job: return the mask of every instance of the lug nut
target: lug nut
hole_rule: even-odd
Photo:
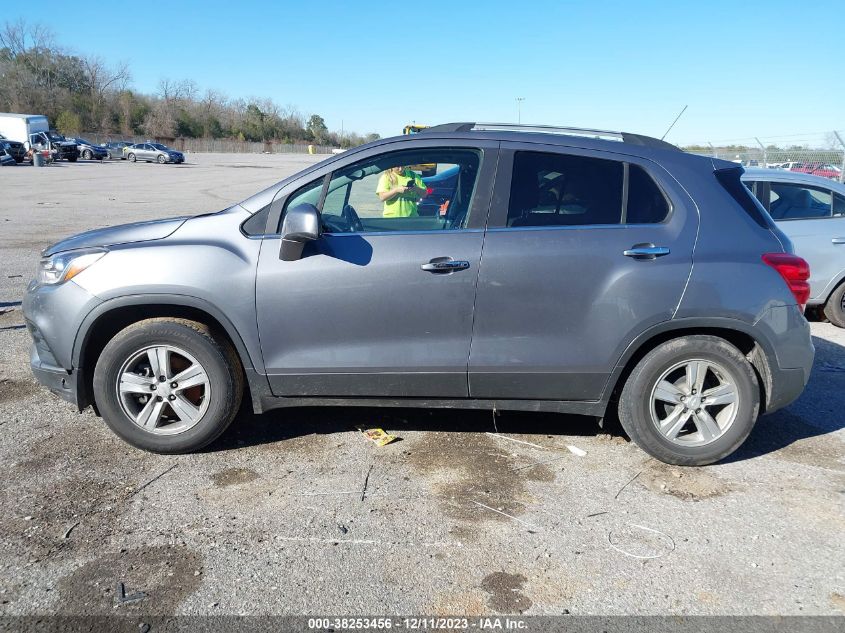
[[[157,395],[156,400],[159,402],[163,401],[163,400],[162,396],[158,396]]]
[[[151,384],[150,387],[151,390],[153,391],[157,390],[155,389],[157,388],[155,384]]]
[[[172,382],[170,386],[174,389],[178,387],[178,386],[177,382]]]
[[[682,395],[681,397],[680,395],[680,401],[683,402],[686,400],[686,396]]]
[[[160,376],[159,379],[160,382],[164,382],[166,381],[166,377],[164,376]]]
[[[171,394],[168,398],[170,401],[174,401],[176,398],[176,396]]]

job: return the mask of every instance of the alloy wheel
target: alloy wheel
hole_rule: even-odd
[[[730,372],[720,364],[710,360],[694,359],[677,363],[663,373],[656,382],[650,395],[650,410],[652,422],[663,437],[672,442],[687,447],[702,446],[714,442],[726,432],[736,419],[739,406],[739,391]]]
[[[193,356],[183,349],[170,345],[156,345],[144,348],[133,354],[123,365],[119,371],[115,387],[119,403],[124,413],[138,426],[148,432],[158,435],[173,435],[187,431],[199,422],[208,409],[211,387],[207,372]]]

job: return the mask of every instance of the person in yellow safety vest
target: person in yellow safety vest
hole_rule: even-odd
[[[383,217],[418,217],[418,201],[426,192],[426,188],[420,176],[408,168],[400,165],[386,170],[380,176],[376,190],[378,197],[384,202]]]

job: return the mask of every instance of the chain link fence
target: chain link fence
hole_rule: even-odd
[[[96,133],[79,134],[79,137],[96,144],[112,141],[123,141],[135,143],[146,142],[159,142],[179,151],[195,153],[248,153],[253,154],[270,153],[274,154],[287,153],[296,153],[305,154],[309,153],[309,147],[313,147],[313,152],[317,154],[331,154],[336,148],[323,145],[300,143],[260,142],[241,141],[234,139],[195,138],[156,138],[137,136],[126,137],[118,135],[107,135]]]
[[[752,138],[752,144],[737,144],[722,145],[710,143],[688,146],[683,149],[689,152],[714,157],[739,163],[747,167],[780,168],[798,172],[814,174],[845,183],[845,136],[838,132],[809,134],[802,138],[782,137],[778,139]]]

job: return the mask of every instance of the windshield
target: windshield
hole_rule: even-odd
[[[161,144],[156,143],[152,143],[151,146],[156,149],[163,151],[169,151],[169,148]]]

